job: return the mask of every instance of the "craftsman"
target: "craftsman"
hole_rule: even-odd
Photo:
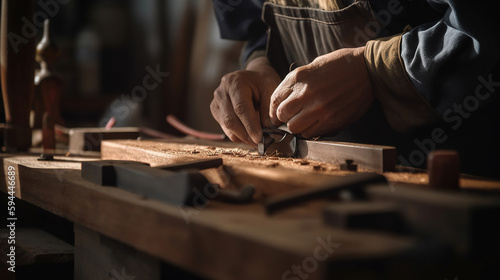
[[[213,0],[222,38],[247,41],[241,58],[245,69],[225,75],[215,92],[211,107],[212,113],[229,139],[255,146],[260,141],[263,127],[276,127],[283,123],[288,125],[289,130],[306,138],[328,136],[334,140],[397,146],[399,163],[417,167],[425,167],[425,157],[428,152],[437,148],[455,149],[460,152],[463,172],[500,177],[500,110],[498,92],[500,85],[499,51],[500,35],[496,27],[500,26],[499,17],[493,14],[496,9],[490,4],[448,0],[413,1],[409,0],[303,0],[241,1]]]

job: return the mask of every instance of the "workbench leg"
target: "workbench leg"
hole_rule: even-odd
[[[160,261],[146,254],[145,254],[85,227],[76,224],[74,225],[75,239],[75,280],[101,280],[118,279],[143,279],[160,280]]]

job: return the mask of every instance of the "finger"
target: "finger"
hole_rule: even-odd
[[[235,142],[244,142],[247,144],[255,147],[256,145],[250,138],[241,122],[234,112],[233,108],[228,96],[224,91],[217,89],[214,95],[215,97],[211,105],[212,114],[221,127],[228,138]]]
[[[255,144],[259,143],[262,137],[262,131],[260,123],[260,118],[258,113],[254,106],[253,95],[252,90],[246,87],[244,88],[233,88],[234,94],[232,94],[231,103],[235,114],[250,137],[251,141]]]
[[[271,91],[270,89],[265,95],[261,95],[259,112],[261,125],[264,127],[270,127],[272,126],[269,114],[269,109],[270,99],[271,95],[269,94]]]
[[[214,118],[220,125],[224,132],[224,133],[231,141],[236,142],[243,142],[237,136],[226,128],[223,124],[221,120],[222,118],[220,117],[221,113],[221,111],[218,103],[215,98],[211,103],[210,105],[210,109],[212,114]]]
[[[301,132],[301,135],[305,138],[309,139],[323,135],[323,133],[325,130],[324,124],[323,124],[318,120],[310,126]]]
[[[305,132],[309,137],[310,134],[306,133],[307,132],[314,132],[314,129],[311,131],[311,128],[316,128],[318,124],[320,124],[318,116],[313,112],[304,110],[292,117],[287,123],[288,128],[292,133],[296,134],[300,134],[306,138]]]
[[[269,116],[270,114],[271,122],[276,126],[280,126],[281,122],[278,117],[276,112],[280,104],[293,92],[292,88],[296,81],[296,71],[291,71],[285,78],[278,86],[271,96],[269,111]]]
[[[293,91],[285,100],[281,102],[276,111],[276,115],[279,120],[283,123],[287,123],[290,119],[300,112],[304,107],[305,101],[303,97],[303,93],[306,88],[304,84],[298,83],[293,86]]]
[[[261,125],[264,127],[271,127],[272,125],[271,120],[269,114],[269,108],[270,100],[268,99],[264,99],[266,100],[261,100],[260,110],[259,110]]]

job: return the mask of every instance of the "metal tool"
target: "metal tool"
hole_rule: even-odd
[[[285,124],[277,128],[263,128],[263,136],[261,141],[258,145],[258,151],[259,155],[274,155],[286,157],[290,157],[295,156],[297,149],[297,140],[296,136],[289,131]]]
[[[104,186],[114,186],[143,196],[149,198],[176,205],[195,205],[197,198],[198,200],[202,195],[204,199],[210,198],[232,203],[248,203],[252,201],[255,190],[254,186],[248,185],[239,190],[229,190],[221,189],[219,185],[211,183],[199,172],[199,170],[216,167],[222,165],[222,159],[207,159],[187,162],[153,168],[144,163],[131,161],[83,161],[81,170],[82,178],[93,183]]]

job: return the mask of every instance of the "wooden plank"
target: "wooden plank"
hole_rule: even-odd
[[[380,172],[391,171],[395,170],[396,162],[397,152],[395,147],[341,142],[322,141],[298,140],[297,143],[297,155],[302,158],[310,160],[322,161],[327,163],[340,164],[345,162],[345,160],[353,160],[360,170]]]
[[[59,162],[53,163],[39,163],[34,156],[3,158],[3,166],[12,166],[18,171],[19,185],[23,200],[91,229],[159,259],[198,273],[206,277],[220,279],[279,279],[294,265],[302,265],[306,259],[314,255],[315,248],[319,246],[319,239],[340,245],[329,256],[327,260],[317,262],[317,269],[308,273],[309,279],[329,279],[335,276],[335,272],[327,269],[332,262],[359,259],[383,259],[394,258],[415,246],[416,242],[412,237],[389,236],[382,234],[366,232],[352,232],[326,227],[321,220],[321,204],[298,208],[283,212],[270,218],[265,216],[262,206],[258,203],[247,205],[229,205],[211,200],[207,207],[202,209],[177,207],[150,200],[146,200],[139,196],[116,188],[103,187],[87,182],[80,177],[80,162],[65,162],[66,168],[62,169]],[[5,184],[1,189],[6,192]]]
[[[351,173],[346,171],[338,171],[338,166],[300,159],[273,157],[263,157],[258,155],[256,151],[244,146],[227,143],[217,146],[218,142],[209,142],[205,144],[181,143],[170,141],[145,141],[123,140],[115,140],[111,141],[103,141],[102,145],[101,156],[103,160],[119,160],[138,161],[149,163],[153,167],[201,159],[207,159],[219,157],[223,159],[224,166],[216,169],[209,169],[200,171],[213,183],[217,183],[224,188],[238,188],[250,184],[256,187],[256,198],[262,198],[278,194],[287,191],[321,185],[343,175]]]
[[[69,130],[69,153],[76,155],[91,155],[98,156],[98,152],[100,151],[101,141],[115,139],[137,139],[140,135],[140,129],[135,127],[119,127],[110,129],[100,128],[73,128]]]
[[[211,169],[202,172],[208,179],[225,187],[229,187],[233,184],[237,185],[254,184],[257,189],[257,197],[269,196],[284,192],[316,186],[329,182],[337,177],[353,173],[349,171],[341,171],[338,163],[329,163],[313,160],[290,158],[259,156],[256,151],[248,146],[236,143],[228,142],[197,140],[180,138],[170,140],[154,141],[119,140],[102,141],[102,159],[117,160],[131,160],[149,163],[153,166],[172,164],[187,161],[220,157],[224,160],[225,169]],[[414,172],[398,167],[404,172],[383,172],[390,183],[400,183],[420,187],[428,187],[428,175],[424,172]],[[462,176],[460,180],[461,189],[488,190],[486,191],[500,190],[500,181],[468,176]]]

